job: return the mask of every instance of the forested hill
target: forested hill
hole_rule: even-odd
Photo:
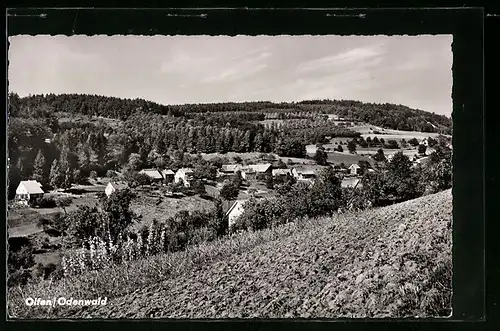
[[[86,115],[107,117],[125,120],[136,112],[149,112],[177,117],[185,117],[192,118],[201,113],[218,113],[239,112],[248,120],[261,120],[269,118],[298,118],[312,114],[335,114],[341,117],[364,122],[390,129],[430,132],[436,132],[451,135],[452,119],[445,116],[410,108],[402,105],[366,103],[347,100],[314,100],[298,102],[276,103],[266,101],[237,103],[231,102],[203,104],[163,105],[141,99],[126,99],[86,94],[36,95],[21,98],[15,94],[9,94],[9,115],[14,117],[25,108],[42,108],[48,111],[58,112],[77,113]]]

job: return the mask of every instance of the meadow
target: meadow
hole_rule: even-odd
[[[255,232],[241,232],[213,242],[200,244],[180,252],[159,255],[56,281],[29,284],[22,289],[15,287],[8,289],[8,314],[14,318],[300,318],[334,318],[345,317],[362,318],[450,316],[451,310],[451,236],[452,202],[451,189],[394,205],[361,212],[338,214],[331,217],[307,218],[280,226]],[[108,305],[98,307],[28,307],[23,303],[26,296],[37,297],[60,297],[87,298],[108,297]]]

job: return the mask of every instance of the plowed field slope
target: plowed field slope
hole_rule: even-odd
[[[289,236],[261,244],[251,249],[205,265],[175,278],[165,280],[121,297],[109,299],[107,305],[74,310],[69,317],[84,318],[214,318],[353,317],[391,317],[414,316],[423,317],[449,313],[451,290],[451,232],[452,202],[451,189],[443,192],[398,204],[360,213],[321,219],[314,223],[308,223],[301,229]]]

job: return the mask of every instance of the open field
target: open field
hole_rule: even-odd
[[[332,218],[306,219],[264,231],[239,233],[223,240],[197,246],[184,252],[162,255],[67,279],[48,285],[48,280],[22,289],[33,297],[108,297],[108,305],[82,308],[76,307],[26,307],[18,289],[13,288],[9,290],[8,311],[11,316],[19,318],[268,318],[320,317],[329,318],[347,317],[362,318],[449,316],[451,309],[451,235],[452,201],[451,189],[443,192],[394,205],[358,213],[339,215]]]

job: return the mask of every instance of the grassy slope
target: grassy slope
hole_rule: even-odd
[[[108,305],[99,307],[75,308],[62,307],[50,313],[44,308],[25,310],[18,293],[9,299],[9,311],[20,317],[147,318],[154,317],[175,318],[274,317],[380,317],[425,316],[448,313],[451,297],[451,190],[443,192],[395,205],[360,213],[303,221],[255,233],[236,234],[229,239],[198,247],[186,252],[156,257],[128,266],[120,266],[95,278],[90,274],[81,279],[72,279],[65,284],[54,284],[50,290],[42,284],[23,292],[33,295],[45,293],[44,297],[61,296],[70,297],[109,296]]]

